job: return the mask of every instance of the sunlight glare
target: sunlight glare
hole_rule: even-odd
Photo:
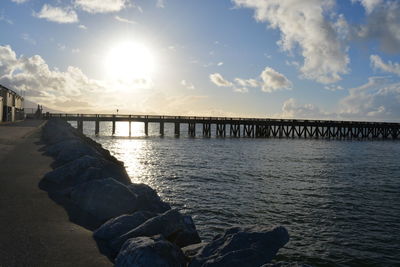
[[[113,80],[125,83],[145,83],[150,80],[155,68],[154,56],[149,48],[142,44],[131,42],[124,42],[126,43],[121,43],[111,48],[105,58],[105,68],[107,75]]]

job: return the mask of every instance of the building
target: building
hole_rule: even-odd
[[[24,119],[24,98],[13,91],[1,85],[0,86],[0,122],[11,122]]]

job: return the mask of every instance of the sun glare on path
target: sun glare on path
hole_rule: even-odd
[[[109,50],[104,62],[107,75],[112,80],[124,83],[135,83],[144,84],[151,80],[155,69],[155,62],[154,55],[148,47],[142,44],[133,42],[125,42],[116,45]]]

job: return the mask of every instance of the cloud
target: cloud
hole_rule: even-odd
[[[106,85],[99,81],[88,78],[79,68],[75,67],[69,66],[66,71],[60,71],[56,69],[51,70],[42,57],[35,55],[31,57],[17,56],[10,46],[0,46],[0,83],[8,87],[18,91],[20,90],[25,92],[24,95],[29,99],[35,102],[43,104],[51,108],[56,108],[66,101],[75,101],[91,103],[93,99],[97,99],[101,100],[98,96],[102,94],[107,95]],[[83,107],[79,106],[70,106],[67,110],[72,110]]]
[[[400,83],[392,83],[385,77],[370,77],[367,83],[358,87],[352,88],[349,91],[349,95],[342,99],[339,104],[340,108],[340,115],[347,118],[369,120],[373,119],[386,120],[394,120],[399,121],[400,113]]]
[[[164,0],[157,0],[156,6],[159,8],[164,8],[165,7]]]
[[[334,1],[328,0],[310,0],[306,1],[290,0],[283,1],[279,0],[233,0],[237,7],[243,7],[250,8],[255,10],[255,20],[268,23],[269,28],[278,29],[281,34],[281,38],[278,43],[283,50],[293,54],[298,51],[296,47],[300,48],[300,53],[304,60],[300,70],[303,76],[308,79],[323,83],[331,83],[339,81],[342,75],[348,73],[349,58],[347,54],[347,48],[344,43],[343,35],[346,31],[347,24],[343,16],[335,16],[332,10]]]
[[[233,85],[233,84],[225,79],[224,79],[222,75],[218,73],[213,73],[215,74],[210,74],[209,77],[212,82],[219,87],[232,87]]]
[[[10,0],[13,2],[19,4],[24,3],[30,0]]]
[[[86,26],[81,24],[81,25],[78,26],[78,28],[83,30],[87,30],[87,27]]]
[[[135,24],[138,22],[135,22],[135,21],[120,17],[121,16],[115,16],[114,18],[118,21],[125,23],[131,24]]]
[[[4,15],[4,10],[1,10],[0,15],[0,21],[3,21],[9,24],[13,24],[13,21]]]
[[[383,0],[352,0],[352,2],[360,2],[364,7],[367,13],[370,14],[375,8],[383,3]]]
[[[377,55],[371,55],[370,57],[370,61],[373,68],[379,70],[385,71],[386,72],[393,73],[399,76],[400,76],[400,64],[398,63],[392,63],[390,60],[388,63],[384,63],[382,59]]]
[[[344,88],[342,86],[338,85],[328,85],[323,88],[330,91],[337,91],[344,90]]]
[[[182,84],[186,89],[193,90],[195,89],[195,86],[191,83],[185,80],[182,80],[181,82],[181,86]]]
[[[27,42],[33,45],[36,45],[36,41],[28,34],[27,33],[23,33],[22,35],[21,33],[21,39],[22,39]]]
[[[302,105],[297,102],[294,98],[290,98],[283,103],[282,107],[282,111],[280,114],[276,114],[275,117],[285,118],[308,119],[323,119],[336,117],[336,114],[332,113],[329,113],[321,110],[316,106],[312,104],[306,104]]]
[[[128,6],[129,2],[128,0],[75,0],[74,5],[78,8],[82,9],[84,11],[91,13],[104,13],[117,12],[123,9]]]
[[[34,12],[33,14],[35,17],[45,19],[49,21],[60,23],[74,23],[78,22],[78,17],[76,12],[70,8],[68,7],[64,8],[58,7],[54,7],[50,5],[46,4],[44,4],[40,12],[36,13]]]
[[[221,66],[225,63],[222,62],[219,62],[218,61],[217,66]]]
[[[282,74],[267,66],[264,70],[260,75],[263,82],[262,87],[262,91],[267,92],[271,92],[284,89],[291,89],[292,85],[292,83]]]
[[[240,86],[245,87],[259,87],[260,85],[260,84],[257,80],[253,79],[247,79],[235,78],[235,82]]]
[[[358,27],[359,28],[355,27],[355,31],[354,36],[363,40],[376,39],[380,44],[381,49],[385,52],[390,53],[396,53],[400,52],[400,20],[398,19],[400,16],[400,5],[399,1],[388,1],[386,2],[381,2],[377,3],[367,16],[367,23]]]

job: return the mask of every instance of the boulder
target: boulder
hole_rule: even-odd
[[[185,258],[180,248],[166,240],[161,236],[156,236],[152,237],[139,237],[128,239],[124,244],[116,259],[115,266],[118,267],[129,267],[133,266],[138,267],[159,266],[166,267],[185,267],[186,263]]]
[[[60,149],[59,153],[55,156],[55,160],[58,166],[62,165],[77,159],[85,155],[94,157],[101,158],[102,156],[97,150],[85,143],[77,142],[79,143],[75,143],[75,145],[67,144]],[[63,144],[66,142],[62,142]]]
[[[97,243],[99,248],[100,252],[108,256],[111,256],[111,251],[109,247],[108,242],[112,239],[120,236],[139,226],[149,219],[158,215],[156,213],[148,211],[137,211],[130,215],[126,214],[109,220],[100,227],[95,231],[94,230],[93,236]]]
[[[72,147],[81,145],[84,143],[77,137],[75,138],[64,140],[60,142],[46,146],[45,149],[44,149],[47,155],[55,157],[56,156],[61,152],[61,150],[65,148],[65,147],[72,146]]]
[[[312,267],[311,265],[303,264],[304,263],[292,262],[285,262],[281,261],[283,262],[278,262],[266,264],[265,264],[260,267]]]
[[[137,201],[136,195],[131,192],[125,185],[111,178],[105,178],[107,179],[96,180],[92,180],[74,187],[70,195],[72,202],[76,204],[78,207],[92,215],[100,221],[104,222],[112,218],[125,214],[132,213],[137,210]]]
[[[208,244],[203,242],[201,243],[193,244],[188,246],[182,247],[182,250],[187,259],[191,259],[190,260],[197,255],[202,248]]]
[[[158,213],[163,213],[171,209],[171,208],[169,204],[162,201],[158,195],[156,191],[149,186],[145,184],[131,184],[127,186],[133,193],[137,195],[138,203],[138,209],[141,210],[146,210]]]
[[[182,215],[179,211],[172,209],[156,217],[149,219],[144,223],[132,230],[114,239],[109,243],[113,253],[111,257],[115,256],[126,241],[131,238],[143,236],[147,236],[148,237],[160,234],[170,241],[181,247],[201,242],[192,218],[189,216]]]
[[[122,166],[106,160],[102,158],[98,158],[90,156],[83,156],[62,166],[61,166],[46,174],[39,184],[40,188],[49,192],[55,193],[64,191],[69,188],[91,180],[103,179],[111,177],[115,180],[124,184],[130,184],[130,179],[126,172],[125,168]]]
[[[222,235],[217,236],[214,240],[200,250],[198,254],[193,258],[188,267],[209,267],[213,266],[226,267],[247,267],[260,266],[270,262],[275,256],[280,248],[284,246],[289,240],[289,235],[287,231],[284,227],[280,226],[271,230],[252,228],[243,229],[238,227],[229,229]]]
[[[42,130],[42,139],[45,143],[49,145],[64,141],[70,139],[74,139],[79,138],[79,132],[75,129],[67,122],[63,120],[59,119],[53,119],[48,121],[45,125]]]

